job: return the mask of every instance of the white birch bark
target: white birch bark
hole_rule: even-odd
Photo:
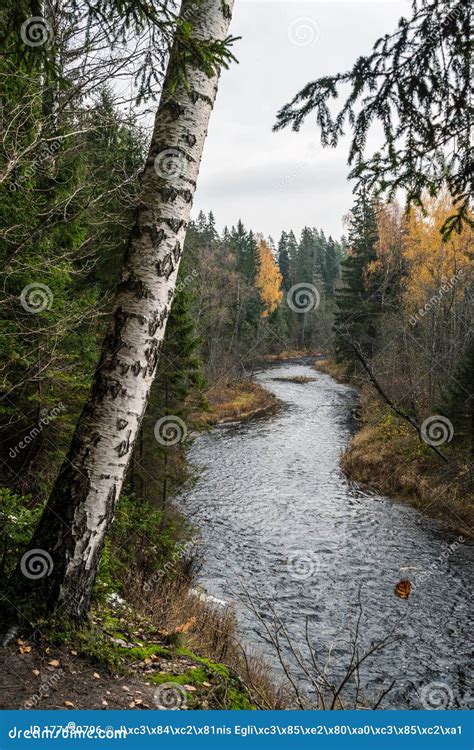
[[[209,120],[217,92],[218,76],[209,77],[191,64],[186,65],[187,85],[173,83],[176,51],[172,50],[143,177],[143,187],[135,225],[130,238],[114,306],[113,318],[104,345],[89,397],[77,426],[68,455],[29,548],[45,550],[53,560],[53,571],[41,584],[47,612],[59,608],[64,615],[79,619],[86,615],[106,533],[110,526],[154,378],[172,300]],[[233,0],[183,0],[181,16],[192,23],[194,37],[201,39],[224,40],[227,35]]]

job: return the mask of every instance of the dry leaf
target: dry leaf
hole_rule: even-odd
[[[40,670],[36,669],[33,669],[32,672],[35,676],[39,676],[40,674]]]
[[[32,651],[32,647],[21,644],[20,646],[19,644],[19,653],[22,654],[29,653]]]
[[[134,708],[136,704],[133,700],[132,702],[128,704],[129,706],[129,708]]]
[[[100,679],[100,675],[96,672],[94,674],[93,672],[93,677],[96,679]]]
[[[76,705],[73,702],[64,700],[64,706],[69,707],[73,707]]]
[[[78,655],[78,652],[75,650],[71,650],[70,653],[71,655],[76,656]]]
[[[196,617],[192,616],[188,621],[183,624],[176,627],[174,631],[174,633],[186,633],[196,622]]]
[[[186,685],[185,683],[184,687],[187,691],[192,692],[194,692],[198,689],[195,686],[191,685]]]
[[[202,685],[207,688],[210,688],[211,686],[211,684],[207,682],[203,682]]]
[[[104,699],[102,699],[102,705],[104,706],[108,706],[108,702]]]
[[[124,691],[130,691],[130,688],[124,685],[122,687],[123,692]]]
[[[55,659],[53,659],[48,662],[48,663],[51,667],[55,668],[59,667],[60,663],[59,660]]]
[[[405,579],[398,582],[395,587],[394,591],[395,595],[402,599],[408,599],[412,589],[412,585],[410,581]]]

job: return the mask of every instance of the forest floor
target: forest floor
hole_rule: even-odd
[[[0,709],[133,709],[137,710],[174,708],[184,709],[249,709],[256,708],[246,687],[231,667],[198,655],[183,645],[186,640],[185,634],[174,634],[174,642],[157,632],[153,623],[138,615],[125,605],[121,612],[103,609],[95,612],[88,627],[83,630],[41,633],[37,629],[30,637],[18,635],[6,646],[0,649]]]
[[[407,502],[426,514],[439,520],[445,527],[468,538],[474,537],[474,515],[473,472],[467,453],[457,452],[449,446],[442,447],[448,458],[447,462],[442,461],[419,437],[415,430],[404,420],[397,417],[368,384],[360,389],[360,427],[341,459],[341,467],[346,475],[369,489]],[[348,382],[344,375],[344,368],[328,360],[315,362],[316,369],[330,375],[339,382]]]

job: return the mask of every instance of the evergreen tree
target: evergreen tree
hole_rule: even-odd
[[[341,285],[336,292],[337,309],[335,322],[336,352],[338,360],[342,362],[355,363],[352,345],[358,346],[369,358],[374,352],[377,316],[380,308],[377,290],[367,284],[366,269],[376,258],[375,247],[377,236],[376,210],[372,199],[362,190],[358,194],[350,215],[349,246],[346,257],[341,264]]]

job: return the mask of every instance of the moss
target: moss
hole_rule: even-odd
[[[221,676],[226,679],[230,679],[229,671],[227,667],[221,663],[215,662],[207,658],[199,656],[194,653],[185,647],[180,648],[176,649],[176,653],[187,657],[194,660],[194,661],[207,667],[210,671],[220,675]]]
[[[172,658],[172,650],[168,648],[154,644],[149,646],[126,648],[128,647],[118,646],[117,650],[122,656],[128,660],[137,661],[142,661],[154,655],[157,656],[161,656],[165,658]]]
[[[229,710],[255,710],[255,706],[251,703],[246,693],[240,691],[235,688],[229,688],[227,695],[227,704],[226,708]]]
[[[192,668],[180,674],[165,673],[161,672],[150,677],[147,679],[154,684],[160,685],[168,682],[182,685],[189,684],[196,686],[208,681],[208,676],[204,670],[200,668]]]

